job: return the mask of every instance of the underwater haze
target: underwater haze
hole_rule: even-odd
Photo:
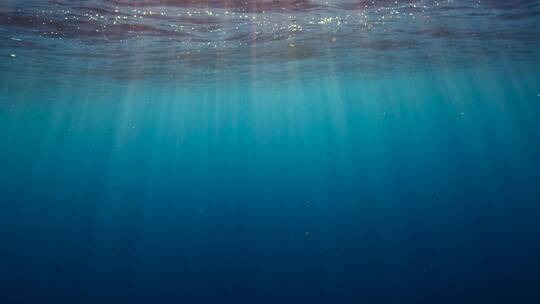
[[[201,0],[0,0],[0,303],[512,303],[540,303],[540,1],[536,0],[393,0]]]

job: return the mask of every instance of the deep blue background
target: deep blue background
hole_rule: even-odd
[[[0,284],[2,303],[503,303],[536,303],[540,298],[540,225],[540,187],[540,82],[534,68],[511,68],[503,69],[446,70],[379,78],[323,78],[302,84],[250,85],[181,89],[165,85],[87,83],[79,86],[2,88],[0,108]]]

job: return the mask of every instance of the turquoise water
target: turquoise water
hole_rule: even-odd
[[[0,4],[0,303],[536,303],[540,298],[540,205],[540,1],[334,1],[205,1],[195,4],[188,1],[9,1]]]

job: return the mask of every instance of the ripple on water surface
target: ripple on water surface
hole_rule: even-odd
[[[13,73],[35,74],[36,70],[54,74],[71,75],[87,75],[118,80],[126,80],[153,78],[185,80],[227,76],[284,79],[291,75],[325,75],[351,71],[357,73],[377,73],[400,70],[422,70],[440,66],[447,67],[474,66],[486,61],[497,62],[502,58],[518,61],[538,61],[540,48],[540,1],[515,0],[511,1],[494,0],[480,1],[449,0],[443,1],[389,1],[341,0],[337,1],[277,0],[248,1],[226,0],[193,1],[181,0],[138,0],[69,1],[65,0],[9,1],[0,4],[0,55],[9,60],[0,60],[0,68]]]

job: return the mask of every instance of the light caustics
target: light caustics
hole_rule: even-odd
[[[3,60],[0,64],[5,70],[20,62],[18,70],[41,68],[62,73],[86,73],[114,79],[159,77],[175,79],[213,75],[229,77],[235,75],[240,77],[264,69],[260,77],[282,78],[287,69],[303,70],[305,75],[327,74],[336,71],[350,71],[361,73],[393,71],[401,69],[420,70],[435,65],[452,66],[475,65],[479,58],[495,58],[502,53],[524,61],[538,56],[538,48],[533,47],[540,41],[540,22],[530,22],[530,17],[540,12],[539,1],[467,1],[457,0],[435,1],[383,1],[345,0],[331,1],[283,0],[244,1],[230,0],[196,1],[175,0],[40,1],[7,1],[0,8],[0,29],[2,55],[13,60]],[[77,63],[82,57],[86,63],[83,71]]]

